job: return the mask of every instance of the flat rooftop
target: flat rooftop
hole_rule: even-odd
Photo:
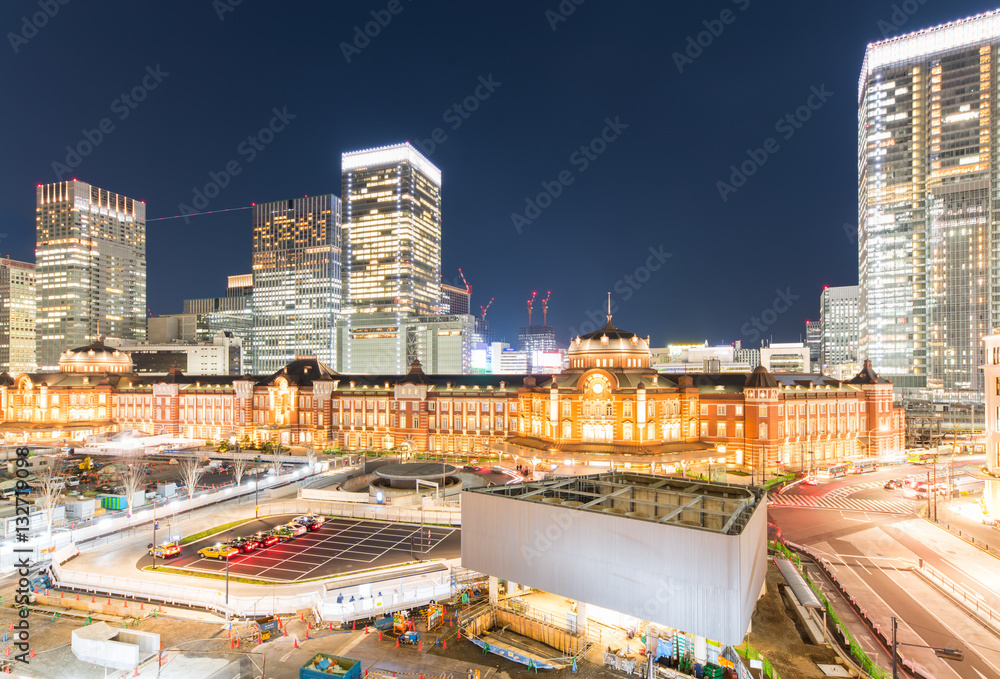
[[[673,477],[625,472],[612,472],[466,490],[466,492],[505,497],[516,500],[582,511],[614,515],[631,520],[681,526],[728,535],[739,535],[765,493],[759,488]]]

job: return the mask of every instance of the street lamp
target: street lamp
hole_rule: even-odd
[[[897,628],[897,618],[893,615],[891,619],[892,631],[892,654],[893,658],[892,673],[893,679],[898,679],[897,669],[898,645],[909,646],[932,649],[936,656],[945,659],[959,661],[964,661],[964,653],[962,650],[921,645],[901,642],[897,642],[896,636]]]

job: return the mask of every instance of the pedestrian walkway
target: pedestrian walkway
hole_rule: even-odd
[[[794,494],[776,495],[769,495],[768,499],[771,506],[807,507],[825,509],[903,514],[913,514],[919,503],[903,499],[880,501],[882,500],[851,499],[831,493],[823,496],[810,496]],[[856,492],[856,487],[850,492]]]

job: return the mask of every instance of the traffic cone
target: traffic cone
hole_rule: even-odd
[[[294,646],[293,647],[297,649],[298,647],[298,641],[297,637],[295,637],[293,638],[293,642]]]
[[[309,633],[309,629],[307,629],[305,634],[305,638],[308,639],[310,638]]]
[[[301,614],[301,619],[299,620],[303,622],[305,621],[304,614]]]
[[[8,645],[6,648],[5,646],[5,651],[4,653],[5,657],[9,657],[10,655],[10,648]]]
[[[447,641],[445,638],[442,643],[442,648],[443,650],[447,650]]]
[[[311,621],[307,621],[307,629],[312,629],[311,626]]]
[[[65,598],[64,594],[65,593],[61,591],[60,596],[61,599]]]
[[[383,635],[381,629],[379,632],[379,641],[381,642],[383,639]]]
[[[368,626],[366,624],[365,627],[364,634],[367,635],[369,634]]]
[[[138,667],[136,665],[134,673],[133,677],[139,677]]]
[[[92,596],[92,602],[90,603],[96,603],[96,597],[94,596]]]
[[[228,629],[227,630],[227,638],[231,638],[232,636],[231,632],[231,628],[230,628]]]
[[[31,649],[30,650],[30,657],[33,658],[34,658],[36,654],[33,648]]]
[[[288,636],[287,628],[283,628],[283,632],[284,632],[283,636]]]
[[[456,634],[456,638],[460,640],[462,638],[460,629],[459,629]]]
[[[418,641],[418,652],[422,652],[422,641]]]
[[[144,603],[141,603],[140,606],[140,610],[144,610]]]
[[[80,600],[80,596],[79,593],[77,593],[76,598],[77,602],[78,601]]]
[[[399,639],[397,636],[395,646],[397,648],[399,648]]]
[[[352,621],[352,631],[356,631],[356,621]]]
[[[108,606],[112,605],[111,604],[111,599],[109,596],[107,603]]]
[[[329,624],[329,631],[333,632],[333,627],[332,620]]]

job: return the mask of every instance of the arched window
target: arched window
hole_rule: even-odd
[[[571,438],[571,422],[564,422],[562,425],[562,438]]]
[[[606,408],[606,416],[613,416],[613,404],[611,403],[607,403]]]
[[[631,422],[625,422],[623,425],[623,438],[626,440],[632,440],[633,436],[633,428]]]

